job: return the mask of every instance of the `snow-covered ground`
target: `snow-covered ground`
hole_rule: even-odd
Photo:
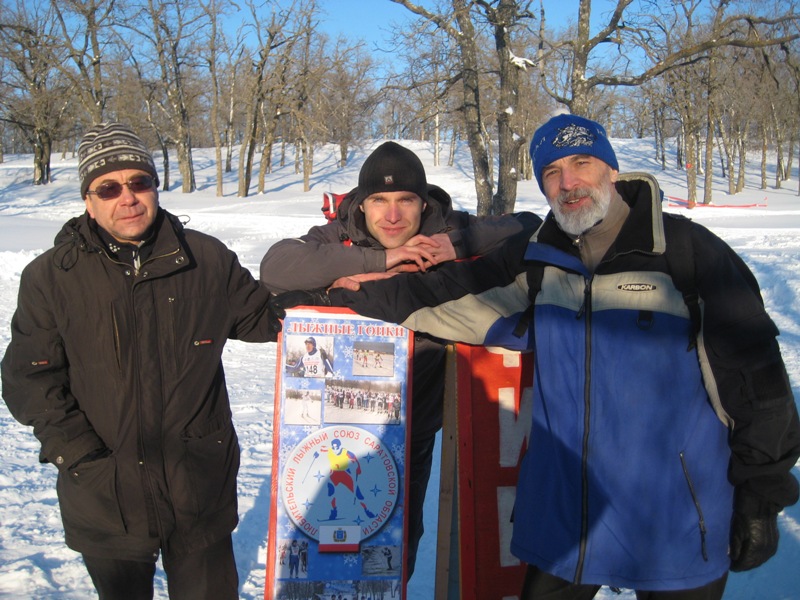
[[[38,444],[31,431],[17,423],[0,402],[0,597],[75,600],[95,597],[79,556],[65,547],[55,491],[55,468],[37,463]],[[352,150],[347,168],[337,168],[335,148],[318,149],[311,191],[304,194],[301,179],[292,165],[277,168],[267,178],[267,193],[244,199],[236,197],[235,174],[229,174],[223,199],[215,197],[213,150],[197,150],[194,156],[199,192],[183,195],[179,185],[161,195],[161,204],[173,213],[190,217],[189,227],[217,236],[238,254],[242,263],[257,275],[260,259],[274,241],[304,233],[313,225],[322,224],[321,197],[323,191],[344,192],[355,185],[359,166],[377,142]],[[714,189],[715,207],[702,207],[689,211],[666,201],[665,209],[683,213],[711,228],[743,256],[761,282],[765,304],[781,331],[781,344],[796,396],[800,396],[800,203],[796,175],[780,189],[759,190],[757,173],[749,173],[747,190],[729,198],[726,183],[718,178]],[[229,342],[225,352],[225,367],[243,456],[239,478],[240,524],[233,536],[241,582],[240,595],[242,599],[263,599],[270,486],[276,345]],[[53,159],[54,184],[32,187],[32,157],[8,155],[0,166],[0,353],[7,347],[21,269],[35,256],[50,246],[63,221],[82,212],[75,158]],[[777,555],[764,566],[752,572],[730,575],[726,600],[770,599],[800,599],[800,507],[795,505],[780,515],[781,544]],[[461,146],[454,167],[434,167],[431,144],[422,142],[403,142],[421,155],[431,181],[450,191],[457,208],[474,212],[476,203],[468,151]],[[653,147],[649,140],[614,140],[622,171],[649,171],[657,175],[667,196],[682,199],[687,197],[683,173],[672,168],[663,173],[653,159]],[[409,584],[408,597],[414,600],[433,599],[437,487],[435,480],[429,489],[426,511],[426,530],[415,575]],[[546,213],[546,204],[534,181],[521,183],[516,209]],[[167,598],[165,580],[158,578],[156,598]],[[633,598],[631,591],[618,596],[605,589],[599,598]]]

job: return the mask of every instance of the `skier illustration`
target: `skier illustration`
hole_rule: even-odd
[[[367,507],[364,496],[357,482],[362,472],[360,464],[355,454],[343,447],[339,439],[335,438],[331,442],[330,449],[324,446],[319,449],[326,454],[330,465],[330,476],[327,485],[327,493],[331,501],[331,508],[329,520],[337,519],[338,513],[336,498],[336,490],[341,484],[354,495],[353,503],[359,502],[361,507],[368,518],[374,518],[374,514]],[[319,452],[314,452],[314,460],[319,456]]]

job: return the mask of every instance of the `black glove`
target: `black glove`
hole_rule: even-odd
[[[731,559],[731,565],[730,570],[735,572],[746,571],[760,566],[777,552],[779,535],[777,524],[777,515],[751,516],[734,512],[731,527],[729,555]]]
[[[311,290],[297,290],[285,292],[272,297],[269,301],[269,311],[278,319],[283,319],[286,315],[286,309],[298,306],[331,306],[330,299],[325,288],[320,288]]]

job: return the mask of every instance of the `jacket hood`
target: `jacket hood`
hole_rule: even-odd
[[[370,235],[367,229],[363,213],[360,209],[361,203],[357,200],[359,187],[352,189],[342,201],[337,212],[336,221],[342,229],[342,241],[349,239],[355,245],[382,248],[381,244]],[[428,201],[421,220],[420,234],[431,235],[447,231],[447,218],[452,212],[452,200],[448,193],[436,185],[428,184]]]

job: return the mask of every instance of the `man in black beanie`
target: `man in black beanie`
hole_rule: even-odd
[[[274,293],[338,285],[357,290],[359,282],[388,277],[401,272],[428,271],[445,262],[480,255],[498,246],[510,236],[523,230],[533,231],[541,220],[531,213],[481,218],[453,209],[450,196],[441,188],[428,183],[423,165],[412,151],[390,140],[377,147],[365,161],[359,173],[358,186],[349,192],[338,208],[336,219],[328,224],[313,227],[300,238],[286,239],[274,244],[261,261],[261,281]],[[435,436],[442,424],[445,347],[441,340],[423,335],[416,335],[414,345],[411,420],[408,559],[407,578],[413,574],[417,549],[423,531],[422,510],[431,468]]]
[[[273,341],[281,323],[268,313],[269,293],[219,240],[185,228],[178,219],[159,207],[155,162],[143,141],[128,127],[118,123],[105,123],[88,130],[79,146],[80,190],[87,212],[65,223],[52,248],[31,262],[21,274],[18,306],[11,324],[11,342],[2,360],[2,394],[13,416],[31,427],[41,444],[40,461],[58,468],[57,490],[67,546],[81,553],[100,599],[151,600],[157,558],[161,555],[171,598],[219,600],[238,599],[238,578],[230,536],[238,520],[236,486],[240,450],[232,423],[221,358],[227,338],[253,342]]]

